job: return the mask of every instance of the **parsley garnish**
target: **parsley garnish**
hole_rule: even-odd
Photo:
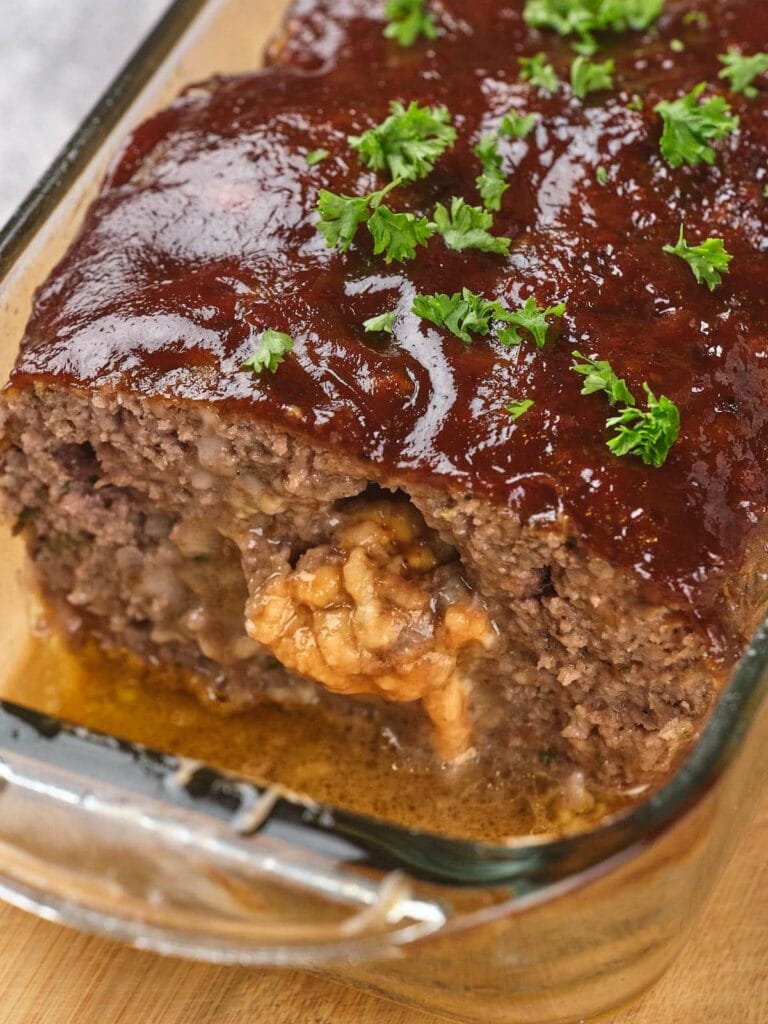
[[[548,307],[539,307],[533,298],[527,299],[524,305],[516,311],[509,310],[499,302],[488,300],[464,288],[462,292],[453,294],[416,295],[412,308],[414,314],[448,330],[466,344],[472,344],[472,333],[484,336],[489,334],[494,321],[510,326],[498,331],[498,341],[507,346],[520,344],[523,340],[519,330],[529,331],[538,349],[546,344],[548,326],[546,317],[561,316],[565,313],[565,304]]]
[[[448,330],[466,344],[472,344],[471,332],[485,336],[489,333],[492,320],[498,317],[501,308],[498,303],[487,300],[465,288],[461,292],[450,296],[446,294],[422,295],[415,296],[412,307],[413,313],[418,316]]]
[[[364,321],[363,326],[365,331],[369,333],[381,332],[391,334],[394,332],[394,327],[396,316],[396,311],[389,311],[370,318]]]
[[[338,245],[342,252],[348,251],[360,225],[368,220],[371,209],[376,209],[388,193],[399,183],[395,182],[381,190],[361,197],[340,195],[324,190],[319,190],[317,211],[321,218],[317,224],[317,228],[325,237],[328,249]]]
[[[700,83],[686,95],[674,101],[661,101],[654,109],[662,118],[664,125],[661,141],[662,154],[673,168],[679,168],[684,162],[694,166],[702,162],[713,165],[716,155],[714,149],[708,145],[708,141],[719,140],[739,127],[739,118],[731,115],[731,109],[724,97],[716,96],[706,100],[700,100],[701,95],[707,87],[707,83]]]
[[[417,218],[413,213],[396,213],[383,205],[378,205],[368,221],[368,228],[374,240],[374,255],[384,254],[386,263],[394,261],[400,262],[415,258],[417,247],[426,244],[434,233],[434,226],[425,218]]]
[[[669,46],[671,50],[675,53],[682,53],[685,49],[685,45],[681,39],[674,38],[670,40]]]
[[[322,162],[330,156],[330,152],[325,149],[317,149],[306,154],[305,161],[308,166],[314,166]]]
[[[503,159],[498,147],[498,136],[494,134],[484,134],[475,148],[475,153],[480,160],[483,167],[483,172],[476,180],[477,187],[487,210],[497,211],[501,209],[501,199],[509,187],[503,172]]]
[[[719,73],[719,78],[728,80],[730,88],[733,92],[742,94],[749,98],[754,98],[758,95],[758,91],[752,84],[755,78],[768,71],[768,53],[760,53],[750,56],[743,56],[736,48],[730,48],[726,55],[720,55],[718,59],[725,66]]]
[[[497,135],[514,139],[521,139],[526,137],[534,130],[536,123],[536,115],[532,114],[526,115],[521,115],[516,111],[512,110],[502,118],[498,130]]]
[[[450,211],[442,204],[438,204],[434,213],[434,229],[441,234],[447,246],[452,249],[458,251],[473,249],[489,253],[504,254],[508,253],[512,239],[490,235],[488,230],[493,224],[493,216],[482,208],[467,204],[463,198],[453,197]]]
[[[609,59],[601,63],[593,62],[584,56],[579,56],[573,61],[571,69],[571,87],[574,94],[583,100],[590,92],[613,88],[613,81],[614,61]]]
[[[617,432],[607,443],[609,449],[617,456],[636,455],[647,465],[659,468],[664,464],[671,449],[679,436],[680,418],[678,407],[670,400],[664,396],[657,398],[645,382],[643,388],[647,397],[647,410],[642,410],[634,406],[625,407],[618,415],[607,420],[606,427]]]
[[[541,52],[529,57],[518,57],[521,80],[530,82],[531,85],[539,87],[549,93],[553,93],[557,91],[559,83],[554,67],[547,62],[545,53]]]
[[[535,127],[536,119],[535,115],[521,115],[511,110],[502,120],[496,132],[483,134],[475,149],[475,153],[480,160],[483,167],[483,173],[475,180],[486,210],[497,211],[501,209],[501,199],[509,187],[503,172],[503,160],[498,143],[501,137],[520,139],[526,137]]]
[[[384,12],[388,22],[384,32],[385,37],[395,39],[402,47],[411,47],[421,35],[430,40],[437,38],[438,32],[434,17],[427,9],[426,0],[387,0]]]
[[[607,169],[603,166],[598,166],[595,172],[596,178],[599,184],[603,185],[607,184],[609,178],[609,174]]]
[[[573,48],[584,54],[594,53],[598,47],[594,37],[595,32],[608,30],[619,32],[629,29],[644,30],[661,14],[664,0],[527,0],[524,11],[524,17],[528,24],[537,28],[550,28],[562,35],[575,35],[580,38]]]
[[[712,292],[722,281],[721,273],[729,273],[728,267],[733,257],[725,250],[723,239],[718,238],[709,238],[699,245],[689,246],[685,240],[684,225],[681,224],[679,238],[676,245],[664,245],[663,251],[669,254],[676,255],[688,263],[698,283],[706,283]]]
[[[672,401],[663,396],[657,399],[647,384],[642,384],[648,400],[646,410],[639,409],[624,380],[617,376],[608,362],[586,358],[577,351],[573,351],[574,362],[573,371],[585,377],[581,394],[588,395],[604,391],[611,405],[626,403],[617,416],[609,418],[605,424],[608,429],[616,428],[616,434],[608,440],[607,446],[616,456],[637,455],[645,464],[658,468],[662,466],[679,435],[680,417],[678,408]]]
[[[516,421],[535,405],[534,401],[530,399],[526,399],[522,400],[512,400],[504,409],[509,413],[514,421]]]
[[[638,112],[642,112],[644,108],[644,100],[638,94],[634,94],[627,104],[627,109],[629,109]]]
[[[635,400],[628,388],[624,379],[619,378],[613,370],[609,362],[596,360],[586,357],[576,350],[572,353],[574,360],[573,371],[584,376],[582,395],[589,395],[601,392],[605,392],[611,405],[617,405],[622,402],[630,406],[635,406]]]
[[[510,326],[500,331],[497,339],[505,346],[515,346],[521,344],[523,340],[519,330],[526,330],[531,334],[537,348],[542,349],[546,343],[548,327],[547,317],[563,317],[567,306],[563,303],[548,307],[540,307],[533,297],[529,297],[521,308],[513,312],[500,308],[497,316]]]
[[[290,335],[267,328],[261,335],[256,352],[245,360],[242,364],[242,369],[251,369],[255,374],[266,370],[274,374],[285,357],[294,348],[294,341]]]
[[[399,179],[406,182],[426,177],[433,169],[436,161],[444,151],[454,145],[458,135],[452,125],[449,111],[443,106],[429,108],[420,106],[416,101],[412,101],[407,108],[398,101],[391,101],[390,106],[391,114],[384,122],[358,136],[348,136],[348,142],[359,154],[364,165],[379,171],[388,169],[393,179]]]

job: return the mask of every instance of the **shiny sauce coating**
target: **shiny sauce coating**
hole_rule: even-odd
[[[754,100],[728,93],[717,57],[733,45],[748,53],[768,48],[768,4],[733,0],[698,2],[709,23],[684,18],[692,4],[668,0],[663,17],[648,32],[605,35],[598,58],[616,60],[615,87],[578,100],[567,85],[573,52],[567,40],[525,26],[521,2],[447,0],[439,6],[440,39],[405,49],[383,38],[379,4],[301,0],[266,71],[197,85],[134,133],[114,167],[74,246],[40,292],[11,384],[45,383],[116,390],[192,403],[271,424],[373,464],[372,479],[412,479],[491,499],[545,525],[565,515],[588,548],[638,576],[653,594],[690,611],[716,633],[718,600],[768,507],[768,198],[768,84],[763,77]],[[427,216],[456,194],[478,205],[476,142],[510,110],[537,116],[528,138],[501,142],[509,185],[492,232],[512,238],[509,256],[449,251],[437,235],[410,263],[384,263],[363,227],[348,253],[329,250],[316,228],[318,189],[356,195],[382,187],[389,179],[366,169],[346,139],[383,121],[391,99],[448,106],[460,137],[429,177],[390,195],[389,206]],[[680,406],[682,432],[663,469],[649,468],[635,457],[615,458],[606,447],[608,406],[600,395],[584,397],[570,363],[572,350],[609,360],[638,396],[644,381]],[[545,348],[504,348],[491,337],[467,345],[410,313],[414,293],[456,292],[464,287],[515,307],[532,294],[540,304],[568,303]],[[677,98],[702,80],[727,97],[742,127],[719,144],[715,165],[671,169],[660,154],[657,101]],[[682,221],[690,244],[720,236],[733,257],[731,272],[713,293],[697,284],[687,264],[662,250],[676,239]],[[273,376],[240,369],[266,327],[292,334],[296,348]],[[544,50],[563,83],[553,96],[520,80],[517,57]],[[363,320],[386,310],[398,311],[394,336],[364,333]],[[504,411],[511,398],[536,402],[517,423]],[[304,156],[321,147],[331,156],[310,168]]]

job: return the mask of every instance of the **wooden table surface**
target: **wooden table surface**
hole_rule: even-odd
[[[14,909],[0,906],[0,1024],[436,1024],[436,1018],[410,1011],[305,974],[196,965],[138,952],[34,919]],[[614,1024],[766,1024],[768,1020],[768,792],[756,818],[745,831],[737,851],[683,957],[662,982],[635,1007],[615,1019]]]

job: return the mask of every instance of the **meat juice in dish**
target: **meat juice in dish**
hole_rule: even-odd
[[[768,10],[732,0],[725,3],[629,2],[599,20],[600,4],[531,2],[387,6],[331,1],[295,3],[261,73],[197,83],[129,138],[71,249],[41,289],[3,401],[2,480],[5,508],[26,539],[43,593],[70,631],[162,667],[216,706],[242,712],[268,701],[355,722],[406,751],[413,764],[449,765],[452,780],[482,764],[513,780],[524,758],[602,794],[658,785],[699,732],[723,682],[765,609],[765,345],[768,338],[765,66]]]

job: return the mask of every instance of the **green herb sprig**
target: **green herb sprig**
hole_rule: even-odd
[[[605,393],[611,405],[617,405],[623,402],[627,405],[634,406],[635,400],[626,384],[625,380],[618,377],[613,370],[609,362],[605,360],[595,360],[584,356],[577,350],[572,353],[574,360],[573,371],[583,376],[582,395],[589,395],[601,392]]]
[[[413,100],[406,108],[400,101],[391,101],[390,114],[381,124],[358,135],[349,136],[348,141],[351,147],[357,151],[366,166],[378,171],[388,170],[393,180],[409,182],[423,178],[431,173],[438,158],[457,141],[457,133],[451,122],[451,115],[445,106],[423,107]]]
[[[671,449],[678,438],[680,427],[680,415],[678,407],[666,396],[656,397],[646,382],[643,386],[647,401],[645,410],[639,408],[624,379],[618,377],[608,361],[584,357],[580,352],[574,350],[572,370],[583,377],[582,395],[589,395],[603,392],[612,406],[624,405],[615,416],[608,418],[606,428],[616,432],[608,439],[607,446],[616,456],[636,455],[647,465],[659,468],[665,463]]]
[[[393,39],[403,47],[411,47],[421,36],[431,41],[438,37],[438,28],[434,17],[428,9],[426,0],[387,0],[383,11],[388,22],[384,30],[384,35],[388,38]]]
[[[591,92],[609,89],[613,88],[614,81],[613,76],[615,65],[613,60],[609,59],[601,63],[591,61],[585,56],[579,56],[572,62],[571,73],[571,87],[573,92],[578,98],[583,99]]]
[[[252,370],[255,374],[267,371],[274,374],[288,353],[294,349],[294,340],[289,334],[268,329],[261,334],[256,351],[242,363],[242,369]]]
[[[671,167],[678,168],[685,163],[694,166],[703,162],[710,165],[715,162],[716,152],[708,143],[721,139],[738,128],[740,121],[738,117],[732,115],[730,106],[722,96],[715,96],[705,100],[701,98],[708,84],[701,82],[682,98],[671,101],[662,101],[654,108],[663,120],[663,131],[660,144],[662,153]]]
[[[486,210],[497,211],[501,210],[501,201],[509,186],[503,170],[503,157],[499,147],[499,140],[503,137],[514,139],[523,139],[534,129],[536,122],[536,115],[522,115],[515,111],[511,111],[502,118],[496,131],[483,134],[475,148],[475,152],[484,170],[476,180],[476,184]]]
[[[453,294],[418,295],[414,298],[412,310],[417,316],[449,331],[466,344],[472,344],[472,334],[487,336],[495,323],[499,325],[497,335],[499,342],[507,347],[521,344],[524,339],[521,331],[527,332],[538,349],[543,348],[547,341],[550,317],[563,317],[566,308],[564,303],[543,308],[530,296],[518,310],[510,310],[498,301],[486,299],[464,288],[462,292]]]
[[[396,311],[388,311],[370,318],[364,321],[363,325],[364,329],[367,333],[382,333],[393,334],[396,317]]]
[[[483,170],[476,180],[476,185],[486,210],[498,212],[501,208],[501,199],[510,186],[503,171],[503,158],[499,148],[498,134],[485,133],[480,139],[475,148],[475,153],[481,163]]]
[[[418,295],[413,298],[412,312],[417,316],[451,332],[455,336],[468,345],[473,342],[472,333],[487,337],[490,331],[492,322],[498,315],[500,307],[498,303],[485,299],[465,288],[461,292],[451,295],[439,293],[432,295]]]
[[[719,238],[709,238],[699,245],[689,246],[685,238],[685,226],[681,224],[678,242],[674,245],[666,245],[662,248],[665,253],[677,256],[686,262],[690,267],[698,284],[705,283],[712,292],[722,281],[722,274],[729,274],[729,265],[733,257],[726,251],[723,240]]]
[[[392,212],[386,205],[378,205],[368,221],[368,229],[374,241],[374,255],[384,255],[385,263],[400,262],[414,259],[418,247],[426,245],[435,232],[434,226],[424,217],[420,218],[409,212],[401,213]]]
[[[547,61],[546,56],[542,51],[532,56],[518,58],[521,80],[526,81],[548,93],[552,94],[556,92],[559,86],[559,81],[554,67]]]
[[[728,81],[731,91],[742,94],[746,97],[752,99],[758,95],[758,89],[752,84],[757,77],[768,72],[768,53],[759,53],[749,56],[745,56],[732,46],[727,53],[718,57],[719,61],[725,66],[719,73],[719,78]]]
[[[512,400],[505,408],[515,422],[518,420],[534,406],[534,401],[530,399],[525,399],[521,400]]]
[[[512,239],[493,235],[487,230],[493,226],[493,216],[483,208],[468,204],[463,198],[453,196],[450,211],[441,202],[435,207],[433,227],[443,238],[446,245],[453,250],[460,251],[471,249],[494,254],[505,254],[509,252]]]
[[[552,317],[561,318],[566,310],[565,303],[560,303],[552,306],[540,307],[533,297],[528,297],[522,307],[515,311],[501,310],[499,318],[509,326],[499,332],[498,337],[499,342],[506,346],[516,346],[521,344],[524,338],[519,331],[525,331],[529,333],[538,349],[543,348],[547,341],[547,333],[550,326],[548,320]]]
[[[639,31],[647,29],[661,14],[664,0],[527,0],[524,10],[524,16],[527,23],[536,28],[549,28],[564,36],[577,36],[574,48],[580,53],[589,55],[597,51],[598,45],[594,34],[603,31],[622,32],[630,29]]]
[[[328,248],[339,247],[342,252],[348,251],[358,231],[360,225],[368,221],[371,211],[376,209],[387,195],[400,182],[394,182],[382,190],[358,197],[337,194],[324,189],[319,190],[317,212],[321,215],[316,227],[325,238]]]
[[[636,455],[647,465],[657,468],[662,467],[679,436],[680,424],[679,408],[670,400],[663,395],[657,399],[646,382],[643,386],[647,399],[647,407],[644,411],[634,406],[623,408],[618,415],[607,420],[606,427],[617,431],[607,442],[608,447],[616,456]]]

